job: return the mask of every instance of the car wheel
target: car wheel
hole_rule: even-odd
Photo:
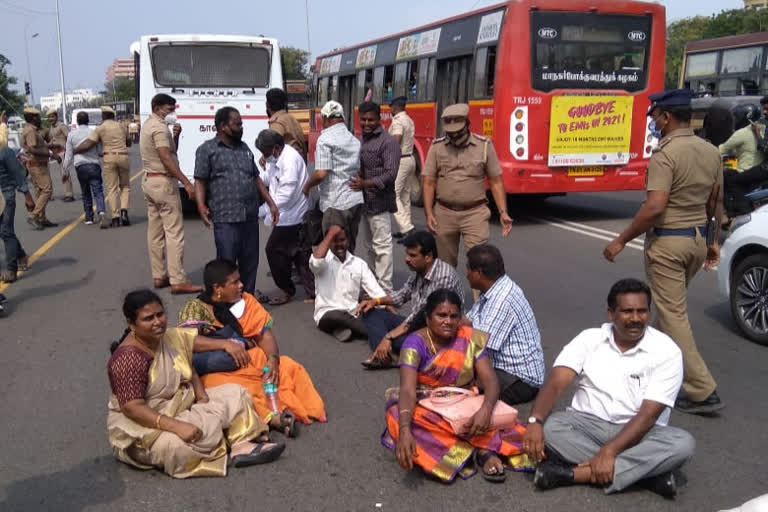
[[[733,316],[738,326],[745,336],[751,340],[763,345],[768,345],[768,254],[755,254],[746,258],[735,268],[731,282],[730,304]]]

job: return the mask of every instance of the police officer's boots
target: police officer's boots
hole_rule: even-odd
[[[121,209],[120,216],[120,222],[122,226],[129,226],[130,222],[127,209]]]

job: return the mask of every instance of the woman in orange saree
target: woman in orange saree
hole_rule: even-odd
[[[472,458],[487,480],[498,482],[504,480],[504,466],[516,470],[531,470],[530,465],[522,448],[525,427],[518,423],[512,428],[496,429],[489,427],[492,413],[498,399],[499,387],[485,348],[487,334],[460,325],[461,315],[461,299],[451,290],[442,289],[434,292],[428,297],[424,315],[427,326],[409,335],[400,351],[400,387],[387,393],[386,428],[382,436],[382,443],[396,453],[399,464],[406,471],[417,465],[430,475],[445,482],[452,482],[457,475],[467,479],[476,472],[470,463]],[[418,400],[429,396],[432,389],[444,386],[469,388],[478,380],[484,390],[483,405],[466,425],[463,433],[456,434],[451,424],[437,413],[419,405]]]
[[[244,292],[237,267],[229,262],[215,259],[205,266],[204,275],[205,291],[182,308],[178,320],[180,326],[193,326],[198,328],[201,334],[209,335],[222,328],[228,328],[235,338],[244,341],[247,351],[244,358],[239,355],[242,351],[242,344],[229,339],[222,339],[214,343],[200,343],[195,345],[196,358],[201,352],[226,351],[218,354],[230,357],[231,371],[213,371],[200,376],[206,388],[234,382],[245,388],[252,397],[254,406],[260,418],[272,428],[283,432],[294,438],[298,431],[298,422],[309,424],[314,420],[322,422],[327,421],[324,403],[305,368],[290,357],[280,355],[277,342],[272,332],[273,320],[271,316],[251,294]],[[277,383],[278,412],[273,411],[264,389],[265,382]]]

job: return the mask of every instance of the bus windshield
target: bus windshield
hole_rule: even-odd
[[[620,89],[632,92],[643,90],[647,82],[647,63],[650,41],[650,16],[637,16],[533,11],[532,16],[532,85],[534,89],[546,92],[561,88],[596,89]]]
[[[152,63],[154,78],[157,85],[172,87],[188,86],[205,87],[235,87],[262,88],[269,85],[270,67],[270,53],[267,48],[259,46],[242,46],[222,44],[185,44],[159,44],[151,48]]]

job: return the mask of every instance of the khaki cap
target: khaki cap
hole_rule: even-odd
[[[40,115],[41,113],[39,109],[29,106],[27,107],[25,107],[23,113],[26,114],[35,114]]]
[[[114,109],[109,106],[101,106],[100,109],[102,113],[107,113],[116,114],[114,110]]]
[[[441,116],[442,119],[448,118],[463,117],[465,121],[461,122],[443,123],[443,129],[447,132],[454,132],[459,131],[466,126],[466,120],[468,118],[469,112],[469,104],[462,103],[446,106]]]

